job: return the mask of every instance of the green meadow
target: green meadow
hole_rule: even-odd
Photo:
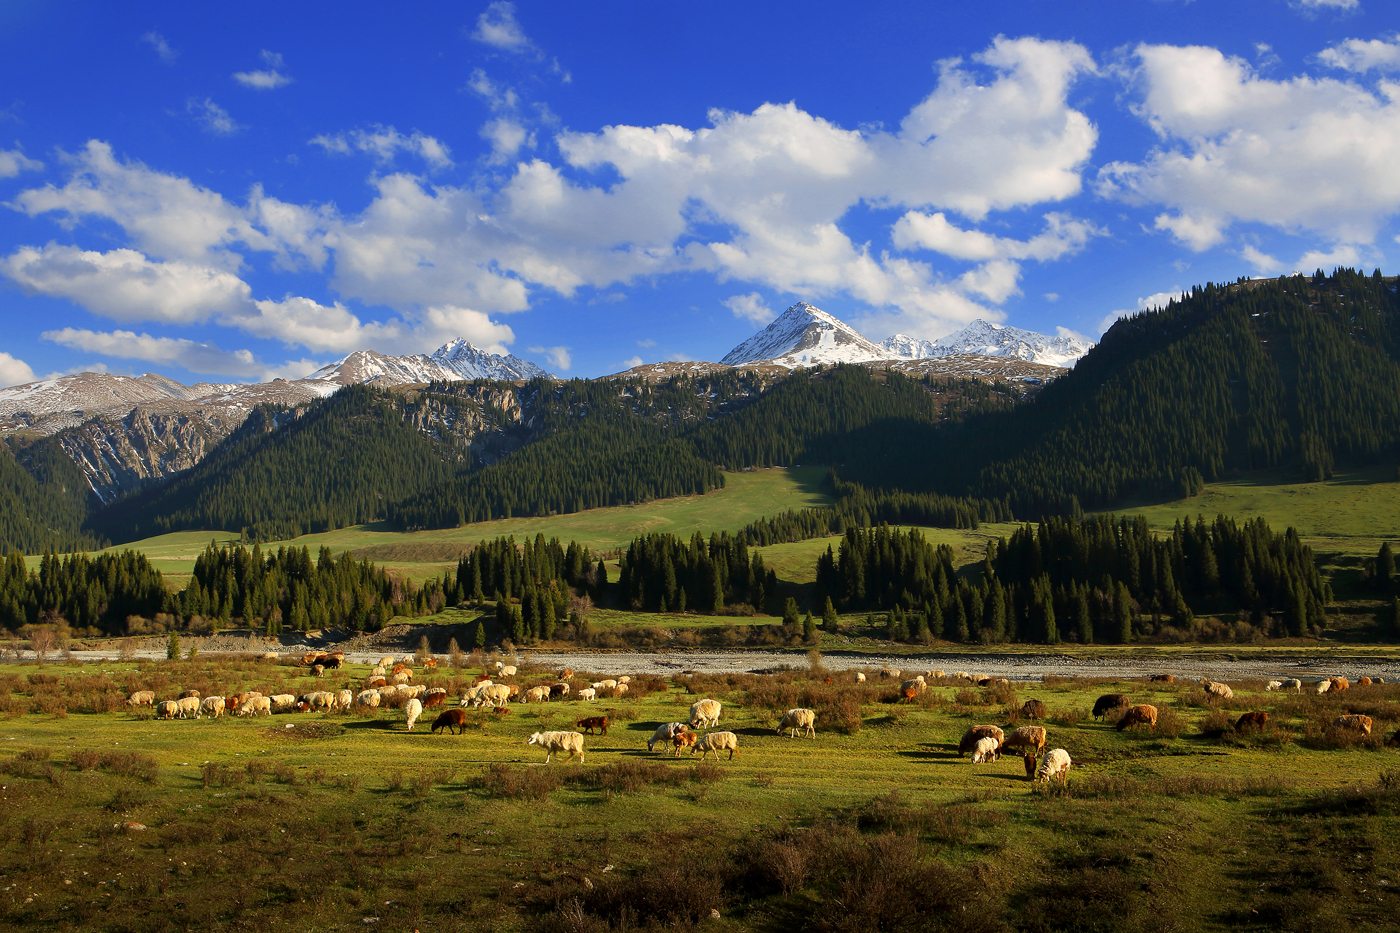
[[[361,684],[368,670],[360,665],[315,679],[291,664],[212,656],[189,661],[7,666],[0,680],[0,930],[383,930],[653,930],[1392,930],[1400,877],[1400,754],[1385,744],[1400,718],[1400,686],[1354,686],[1343,695],[1265,693],[1261,683],[1235,683],[1235,700],[1210,702],[1196,684],[1059,680],[978,687],[942,680],[906,705],[893,682],[799,666],[781,673],[637,679],[626,698],[509,706],[507,715],[470,710],[464,734],[431,733],[432,710],[409,733],[400,710],[161,722],[123,705],[131,690],[288,693]],[[1042,700],[1049,747],[1066,749],[1075,763],[1065,783],[1034,784],[1016,754],[976,766],[956,751],[971,724],[1026,725],[1021,703]],[[739,736],[736,759],[704,762],[645,744],[658,724],[688,718],[689,704],[706,695],[724,703],[719,726]],[[527,736],[607,713],[609,733],[585,738],[586,761],[545,763]],[[1120,692],[1158,709],[1158,727],[1121,731],[1089,714],[1097,695]],[[780,713],[798,705],[818,711],[816,739],[775,734]],[[424,680],[457,693],[480,667],[442,667]],[[1376,720],[1370,738],[1330,727],[1342,712],[1365,712]],[[1265,728],[1236,734],[1230,724],[1251,709],[1270,713]],[[524,669],[520,684],[551,682],[555,672]]]

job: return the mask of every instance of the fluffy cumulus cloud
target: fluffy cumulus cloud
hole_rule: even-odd
[[[763,326],[775,319],[775,313],[757,292],[740,295],[735,295],[721,302],[731,310],[736,317],[748,321],[757,326]]]
[[[1141,162],[1116,162],[1103,167],[1099,179],[1101,193],[1168,208],[1155,218],[1155,226],[1196,251],[1222,244],[1232,223],[1257,222],[1288,232],[1305,232],[1338,244],[1370,244],[1382,224],[1400,208],[1400,174],[1394,171],[1394,153],[1400,149],[1400,96],[1386,86],[1376,93],[1350,81],[1302,76],[1284,80],[1262,79],[1247,63],[1210,47],[1138,46],[1133,74],[1142,94],[1138,112],[1159,136],[1160,144]]]
[[[24,384],[35,381],[35,375],[31,367],[22,360],[14,357],[8,353],[0,351],[0,388]]]
[[[383,164],[391,163],[399,152],[406,152],[419,156],[433,169],[447,168],[453,165],[449,147],[434,137],[415,131],[406,135],[399,132],[392,126],[376,126],[370,129],[332,135],[324,134],[311,139],[310,143],[321,147],[330,153],[347,154],[356,151],[367,153]]]
[[[542,355],[557,369],[561,371],[568,371],[572,364],[571,347],[562,346],[547,347],[543,346],[532,346],[528,348],[530,353]]]
[[[1138,298],[1135,308],[1111,311],[1101,320],[1098,329],[1100,334],[1106,332],[1117,320],[1142,312],[1166,307],[1172,300],[1179,300],[1184,297],[1186,293],[1178,287],[1170,290],[1153,294],[1146,297]]]
[[[489,5],[487,9],[478,16],[475,29],[471,33],[471,39],[504,51],[520,53],[535,52],[535,46],[525,34],[516,17],[514,4],[505,0],[497,0]]]
[[[14,150],[0,150],[0,178],[9,178],[14,177],[25,171],[36,171],[43,168],[43,162],[27,158],[18,148]]]
[[[233,77],[240,85],[257,90],[273,90],[292,83],[293,79],[281,70],[285,67],[283,56],[279,53],[263,50],[260,57],[265,65],[264,69],[233,73]]]
[[[269,365],[258,360],[253,353],[245,349],[225,351],[210,343],[180,338],[158,337],[126,331],[99,332],[72,328],[43,332],[42,338],[69,348],[108,356],[174,365],[195,373],[264,380],[280,377],[293,379],[302,377],[316,369],[318,364],[310,360],[289,361],[280,365]]]
[[[1349,39],[1323,50],[1318,56],[1319,60],[1330,67],[1363,74],[1372,70],[1387,72],[1400,70],[1400,36],[1392,36],[1389,40],[1381,39],[1366,40]]]
[[[53,244],[40,248],[24,247],[0,261],[0,271],[27,291],[72,300],[94,312],[120,321],[156,321],[179,324],[204,321],[217,314],[235,314],[249,303],[250,287],[235,275],[222,269],[186,262],[152,262],[136,250],[118,249],[104,253]]]

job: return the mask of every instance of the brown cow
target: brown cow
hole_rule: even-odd
[[[1251,728],[1262,729],[1268,721],[1269,717],[1267,713],[1262,711],[1254,711],[1246,713],[1239,717],[1235,724],[1235,728],[1236,732],[1243,732],[1247,728]]]
[[[576,728],[580,728],[584,730],[585,734],[592,735],[595,729],[599,730],[599,734],[606,736],[609,722],[608,716],[597,716],[580,719],[576,724]]]
[[[1025,702],[1021,708],[1020,712],[1021,716],[1030,719],[1044,719],[1048,713],[1045,705],[1042,701],[1031,699]]]
[[[458,730],[455,734],[460,734],[464,731],[467,718],[467,712],[460,708],[452,708],[444,711],[433,722],[431,732],[435,734],[441,729],[446,728],[450,734],[454,734],[453,730],[454,725]]]
[[[1108,694],[1101,696],[1097,699],[1093,708],[1092,714],[1095,719],[1101,719],[1111,710],[1130,707],[1130,699],[1125,694]]]
[[[1158,712],[1155,706],[1143,704],[1129,707],[1120,718],[1116,727],[1119,732],[1131,726],[1145,724],[1155,731]]]
[[[675,757],[678,757],[680,752],[684,748],[693,748],[696,742],[698,737],[696,733],[688,732],[682,732],[675,735],[672,740],[675,747]]]

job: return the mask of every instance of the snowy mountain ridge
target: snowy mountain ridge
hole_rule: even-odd
[[[930,341],[897,334],[884,341],[881,346],[893,357],[912,359],[925,359],[967,354],[998,357],[1012,357],[1026,361],[1069,369],[1096,344],[1090,341],[1071,336],[1050,336],[978,319],[952,335]]]
[[[853,328],[831,315],[803,301],[790,307],[764,329],[736,347],[721,359],[721,363],[728,365],[762,362],[793,368],[823,364],[867,362],[890,358],[889,352],[866,338]]]

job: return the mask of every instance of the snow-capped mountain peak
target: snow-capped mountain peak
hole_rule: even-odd
[[[963,354],[1017,358],[1022,360],[1069,369],[1096,344],[1081,338],[1069,336],[1050,336],[978,319],[954,334],[933,341],[921,340],[898,333],[883,342],[882,346],[889,355],[912,359],[935,358]]]
[[[726,365],[735,365],[757,362],[769,362],[791,368],[841,362],[865,362],[889,358],[891,354],[833,316],[805,302],[800,302],[790,307],[764,329],[735,348],[720,361]]]
[[[358,351],[311,374],[307,379],[347,384],[354,383],[370,383],[378,385],[390,385],[471,379],[513,380],[555,377],[534,364],[512,355],[503,356],[482,350],[461,339],[456,339],[439,348],[429,356],[418,354],[400,357],[388,356],[372,350]]]

